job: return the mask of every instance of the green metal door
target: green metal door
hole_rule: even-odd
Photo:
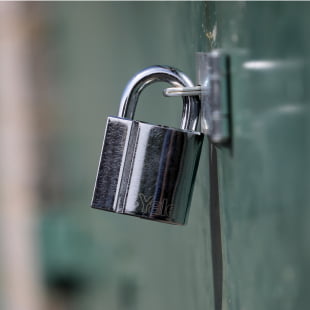
[[[219,199],[221,214],[221,223],[223,254],[223,309],[309,309],[308,286],[310,253],[309,242],[309,149],[309,93],[307,85],[309,81],[309,13],[310,7],[308,3],[257,3],[242,2],[238,3],[214,3],[207,17],[207,30],[216,29],[216,36],[209,40],[211,47],[222,48],[231,55],[232,149],[218,149]]]
[[[310,43],[308,36],[310,4],[294,3],[208,2],[55,3],[43,5],[49,13],[49,38],[57,91],[61,94],[56,104],[55,123],[60,124],[54,134],[52,159],[58,164],[51,167],[54,176],[63,185],[44,201],[46,208],[42,218],[42,243],[46,281],[50,291],[59,290],[68,298],[73,309],[105,309],[166,310],[171,309],[260,310],[309,309],[308,286],[310,253],[309,240],[309,151],[309,93],[308,88]],[[188,224],[181,228],[88,209],[107,115],[116,115],[122,90],[132,75],[145,67],[155,64],[167,64],[177,67],[195,79],[195,53],[218,48],[225,50],[231,58],[230,78],[231,82],[232,142],[230,147],[213,147],[205,138]],[[181,112],[181,99],[162,98],[161,91],[165,85],[154,85],[142,94],[136,115],[136,119],[178,127]]]

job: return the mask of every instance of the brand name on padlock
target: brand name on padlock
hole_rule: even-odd
[[[173,213],[174,205],[170,204],[168,204],[168,199],[163,199],[160,201],[155,201],[153,200],[153,196],[147,196],[141,193],[139,193],[138,198],[139,196],[139,201],[137,202],[138,206],[141,211],[142,214],[148,214],[160,216],[169,216]]]

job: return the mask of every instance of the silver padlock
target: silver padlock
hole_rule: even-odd
[[[191,200],[192,192],[201,150],[203,135],[195,130],[199,119],[200,103],[198,96],[183,96],[183,111],[180,129],[171,128],[166,126],[156,125],[133,120],[134,113],[139,95],[144,88],[155,81],[162,81],[170,83],[173,87],[193,87],[192,83],[185,74],[171,67],[157,66],[152,66],[140,72],[130,80],[126,87],[121,100],[118,117],[112,116],[108,117],[96,182],[91,207],[99,209],[134,216],[155,221],[181,225],[185,224]]]

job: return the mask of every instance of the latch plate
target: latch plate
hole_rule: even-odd
[[[212,142],[218,144],[227,144],[230,140],[231,136],[230,132],[231,128],[230,109],[230,96],[229,73],[229,58],[227,54],[219,50],[214,50],[208,53],[202,52],[196,53],[196,75],[197,85],[190,87],[178,87],[168,88],[163,91],[164,95],[169,97],[178,96],[200,96],[201,106],[201,132],[208,135]]]
[[[201,86],[201,131],[209,136],[212,142],[219,144],[223,144],[229,142],[230,136],[230,128],[229,85],[229,56],[220,50],[214,50],[206,54],[202,52],[196,54],[196,64],[197,84]]]

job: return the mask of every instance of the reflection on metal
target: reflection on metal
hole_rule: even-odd
[[[168,97],[181,96],[188,96],[201,95],[201,86],[196,86],[192,87],[182,87],[168,88],[163,91],[164,95]]]
[[[136,74],[129,82],[126,86],[121,99],[118,117],[128,118],[132,119],[134,115],[135,110],[138,99],[141,92],[145,87],[157,81],[166,82],[175,87],[193,87],[193,84],[187,76],[182,72],[172,67],[160,66],[151,66]],[[196,130],[199,118],[200,106],[199,98],[197,97],[188,96],[183,98],[183,105],[182,122],[180,126],[183,129]]]
[[[200,105],[198,96],[183,96],[183,113],[181,125],[181,129],[170,128],[166,126],[155,125],[132,120],[139,95],[144,88],[155,81],[165,81],[176,87],[193,87],[192,82],[181,72],[171,67],[154,66],[145,69],[132,78],[126,87],[120,105],[119,116],[108,118],[96,183],[92,203],[92,207],[108,211],[135,216],[151,220],[173,224],[185,224],[187,217],[203,139],[203,135],[195,130],[198,124]]]
[[[197,82],[201,87],[201,103],[202,107],[201,116],[201,131],[209,136],[212,142],[217,143],[228,143],[230,136],[230,124],[229,101],[229,85],[228,81],[229,67],[229,60],[228,56],[220,51],[215,50],[209,53],[197,53],[196,59],[197,65]]]
[[[201,131],[209,136],[212,142],[217,143],[228,143],[230,135],[229,95],[228,70],[228,56],[218,51],[213,51],[209,53],[197,53],[197,86],[187,87],[180,87],[168,88],[164,90],[164,96],[193,96],[200,95],[201,101]]]

